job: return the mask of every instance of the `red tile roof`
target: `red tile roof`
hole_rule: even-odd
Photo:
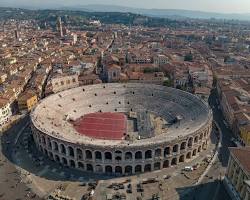
[[[250,147],[231,147],[229,148],[232,155],[239,161],[241,165],[245,170],[246,172],[250,174]]]

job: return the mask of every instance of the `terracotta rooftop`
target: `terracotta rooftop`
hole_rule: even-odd
[[[247,172],[248,173],[250,174],[250,147],[232,147],[230,148],[229,148],[232,155],[240,162],[243,167]]]

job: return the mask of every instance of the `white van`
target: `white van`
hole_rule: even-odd
[[[193,171],[193,167],[191,166],[185,166],[184,169],[184,171]]]

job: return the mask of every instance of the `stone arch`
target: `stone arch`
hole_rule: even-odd
[[[105,167],[105,173],[107,173],[111,174],[113,172],[112,167],[113,166],[108,166],[110,165],[106,166]]]
[[[179,158],[179,163],[186,161],[185,160],[185,156],[183,155],[182,154]]]
[[[176,143],[173,147],[173,152],[176,153],[179,151],[179,145],[177,144]]]
[[[135,168],[135,173],[141,173],[142,171],[142,166],[140,165],[136,165]]]
[[[188,147],[191,148],[193,144],[193,138],[191,136],[188,140]]]
[[[122,174],[122,167],[120,166],[116,166],[115,169],[115,173],[118,174]]]
[[[74,151],[73,147],[69,146],[68,145],[69,156],[74,157]]]
[[[125,169],[125,174],[132,174],[133,173],[133,169],[132,166],[126,166]]]
[[[195,136],[194,141],[194,143],[198,143],[199,137],[200,136]]]
[[[171,162],[172,167],[173,165],[177,165],[177,158],[173,158]]]
[[[95,159],[98,160],[102,160],[102,153],[99,151],[95,151]]]
[[[125,160],[132,160],[133,159],[133,155],[132,152],[126,152],[125,155]]]
[[[44,149],[44,152],[46,156],[48,156],[48,152],[47,149]]]
[[[188,152],[186,155],[186,159],[191,159],[191,152]]]
[[[122,159],[122,151],[118,150],[116,150],[115,153],[115,160],[117,161],[121,161]]]
[[[110,152],[105,152],[104,154],[105,160],[112,160],[112,153]]]
[[[55,141],[52,142],[53,146],[53,150],[57,152],[59,151],[58,143]]]
[[[185,150],[186,148],[186,142],[182,142],[180,148],[180,150]]]
[[[152,151],[151,150],[147,150],[145,153],[145,159],[151,159],[152,157]]]
[[[92,155],[92,151],[88,150],[87,151],[86,149],[85,154],[87,160],[92,160],[93,156]]]
[[[201,146],[198,147],[198,152],[201,152]]]
[[[207,149],[206,148],[206,144],[207,143],[203,142],[202,147],[203,150]]]
[[[49,152],[49,158],[53,159],[53,153],[51,152]]]
[[[197,152],[197,149],[194,149],[192,155],[192,156],[196,156]]]
[[[82,160],[83,158],[83,151],[79,148],[77,148],[76,153],[77,155],[77,159]]]
[[[160,170],[161,166],[161,163],[160,162],[156,162],[155,164],[154,162],[154,170]]]
[[[41,138],[42,140],[42,144],[45,145],[46,145],[46,141],[44,136],[42,134]]]
[[[161,157],[162,151],[160,148],[157,148],[155,151],[155,157]]]
[[[102,173],[103,171],[103,167],[100,165],[96,165],[95,170],[97,173]]]
[[[55,155],[55,161],[60,162],[60,157],[57,155]]]
[[[200,140],[204,139],[203,138],[203,133],[201,133],[199,137]]]
[[[163,168],[168,168],[169,166],[169,160],[165,160],[163,163]]]
[[[86,170],[90,172],[93,172],[93,166],[91,164],[87,164],[86,166]]]
[[[148,172],[152,171],[151,164],[146,164],[144,167],[144,172]]]
[[[66,154],[66,149],[64,145],[65,144],[60,144],[60,153],[67,155]]]
[[[168,157],[166,156],[170,155],[170,147],[166,147],[164,150],[164,157]]]
[[[142,152],[141,151],[137,151],[135,154],[135,159],[137,160],[142,159]]]
[[[70,167],[75,168],[76,167],[75,162],[74,160],[70,160],[69,164],[70,162]]]
[[[82,162],[78,162],[78,168],[83,169],[84,169],[84,164]]]
[[[50,138],[48,136],[47,140],[48,148],[51,149],[52,149],[52,144]]]
[[[68,162],[66,158],[62,157],[62,164],[64,165],[68,165]]]

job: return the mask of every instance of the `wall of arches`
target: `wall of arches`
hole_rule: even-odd
[[[189,160],[195,157],[209,145],[210,139],[211,125],[209,125],[202,131],[188,136],[188,137],[173,141],[172,143],[162,144],[151,144],[147,147],[144,146],[140,148],[136,149],[123,148],[115,150],[102,148],[98,149],[83,147],[76,144],[72,144],[56,139],[41,132],[34,127],[32,129],[35,142],[40,151],[42,151],[48,158],[60,163],[63,165],[89,172],[113,174],[123,174],[127,175],[152,171],[170,167]]]

